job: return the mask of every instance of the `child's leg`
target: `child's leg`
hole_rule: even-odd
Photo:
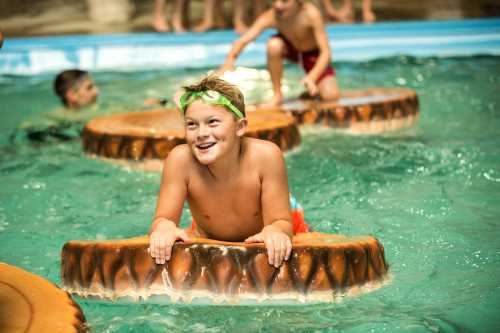
[[[322,4],[327,16],[332,20],[341,22],[346,23],[352,22],[352,15],[353,17],[352,8],[352,0],[344,0],[342,6],[339,10],[335,9],[331,1],[333,0],[323,0]]]
[[[204,15],[202,20],[193,30],[196,32],[204,32],[209,30],[213,28],[214,24],[214,19],[215,15],[214,11],[217,0],[204,0]]]
[[[338,18],[339,22],[347,23],[351,23],[353,20],[353,9],[352,0],[344,0],[343,4],[338,13]]]
[[[318,84],[319,94],[321,99],[327,101],[339,99],[340,95],[338,84],[335,76],[333,75],[328,75],[323,78]]]
[[[165,32],[169,31],[169,28],[166,22],[165,7],[165,0],[155,0],[154,10],[153,17],[153,22],[152,24],[155,30],[159,32]]]
[[[241,34],[245,32],[248,28],[244,21],[245,6],[245,1],[243,0],[235,0],[233,1],[234,5],[234,9],[233,7],[234,13],[233,18],[234,30],[239,34]]]
[[[175,32],[180,33],[185,32],[186,30],[183,23],[184,9],[186,8],[188,0],[174,0],[174,2],[172,14],[172,25]]]
[[[227,27],[227,24],[226,19],[224,14],[225,10],[224,5],[224,0],[216,0],[215,4],[214,15],[214,23],[217,28],[223,29]]]
[[[280,104],[283,100],[281,89],[281,81],[283,74],[283,55],[284,55],[286,46],[284,41],[278,37],[271,37],[267,43],[267,59],[268,69],[270,74],[274,95],[272,99],[269,103],[266,103],[266,106],[275,106]]]
[[[333,0],[322,0],[322,4],[323,8],[325,11],[326,15],[329,19],[336,20],[337,20],[338,14],[338,12],[334,7],[331,1]]]
[[[376,17],[373,11],[372,10],[372,0],[363,0],[362,7],[363,17],[363,21],[366,23],[371,23],[375,21],[376,19]]]

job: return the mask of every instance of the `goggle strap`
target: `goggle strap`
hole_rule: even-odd
[[[203,98],[204,94],[209,98],[213,98],[205,91],[189,91],[185,93],[180,97],[180,108],[184,115],[187,107],[197,98]],[[243,113],[231,103],[231,101],[221,94],[219,93],[218,100],[222,100],[223,103],[217,103],[216,100],[214,104],[223,106],[227,108],[237,116],[237,118],[244,118]]]

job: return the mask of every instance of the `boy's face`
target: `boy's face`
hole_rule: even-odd
[[[76,83],[73,88],[68,91],[67,95],[67,99],[70,105],[74,107],[82,107],[94,104],[96,102],[99,92],[94,82],[90,76],[85,76]]]
[[[283,19],[292,16],[299,8],[299,4],[297,0],[276,0],[273,2],[273,6],[278,16]]]
[[[185,115],[185,126],[186,140],[195,158],[203,165],[208,165],[212,164],[232,150],[239,142],[240,137],[244,135],[246,127],[246,119],[236,119],[231,112],[227,110],[222,106],[211,105],[203,103],[202,100],[195,100],[187,109]]]

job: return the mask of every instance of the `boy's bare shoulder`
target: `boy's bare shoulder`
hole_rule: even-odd
[[[307,16],[311,19],[315,19],[322,18],[321,12],[320,11],[318,7],[313,4],[309,2],[307,2],[303,4],[303,9],[307,14]]]
[[[185,166],[190,163],[192,163],[193,159],[192,153],[188,145],[186,144],[182,144],[175,146],[168,154],[166,159],[166,163],[174,163],[180,165]]]
[[[282,152],[280,148],[274,143],[270,141],[246,137],[245,140],[245,147],[249,155],[256,158],[263,159],[273,159],[282,157]]]

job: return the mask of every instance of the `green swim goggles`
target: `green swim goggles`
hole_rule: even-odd
[[[230,100],[221,94],[217,91],[213,90],[208,90],[204,91],[188,91],[181,96],[180,101],[180,107],[183,114],[185,114],[187,107],[196,100],[200,98],[206,103],[212,105],[216,105],[223,106],[230,111],[239,119],[244,118],[244,114],[237,108],[232,104]]]

